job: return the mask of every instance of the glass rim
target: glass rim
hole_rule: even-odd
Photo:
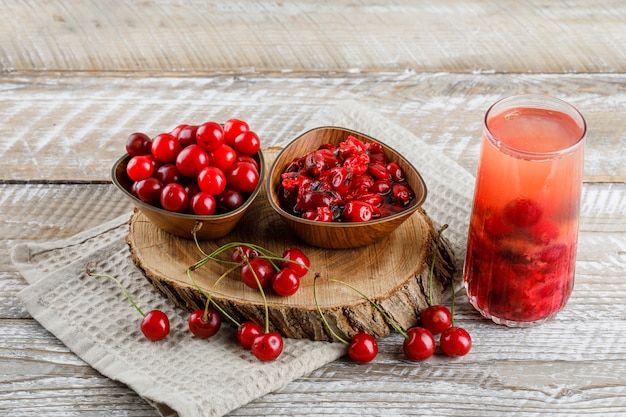
[[[506,151],[510,155],[529,160],[536,160],[557,159],[569,155],[578,149],[584,142],[587,132],[587,124],[585,119],[581,112],[571,104],[559,98],[553,96],[541,94],[520,94],[504,97],[498,100],[489,107],[485,114],[483,122],[483,127],[488,134],[486,135],[489,141],[493,143],[498,149]],[[581,126],[582,130],[580,137],[571,145],[554,151],[527,151],[507,144],[497,138],[489,128],[488,121],[492,113],[497,107],[510,101],[520,101],[519,107],[542,108],[564,112],[573,118]],[[554,105],[552,107],[547,107],[548,102]],[[544,102],[544,106],[539,104]]]

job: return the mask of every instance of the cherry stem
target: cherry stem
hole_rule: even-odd
[[[221,279],[225,277],[229,273],[236,267],[233,267],[220,276],[212,288],[209,294],[206,294],[202,288],[200,288],[196,281],[192,278],[191,273],[191,269],[189,268],[186,270],[188,278],[196,288],[207,300],[205,304],[205,308],[203,316],[203,320],[207,321],[208,317],[208,309],[209,303],[213,305],[221,314],[233,323],[236,327],[240,327],[242,325],[229,314],[211,298],[213,291]]]
[[[443,231],[448,228],[448,224],[444,224],[438,231],[436,241],[435,249],[431,264],[429,276],[429,306],[433,306],[433,298],[432,294],[433,288],[433,281],[434,269],[435,263],[439,249],[440,237]]]
[[[316,307],[321,318],[324,323],[333,337],[342,343],[347,345],[350,343],[344,339],[337,334],[331,327],[322,311],[317,298],[317,279],[321,276],[318,274],[316,274],[313,283],[313,291]]]
[[[93,273],[92,271],[88,270],[87,271],[88,276],[100,277],[104,277],[108,278],[112,280],[116,283],[133,307],[139,312],[142,317],[145,317],[145,314],[143,312],[135,302],[127,291],[118,279],[112,275],[106,274]]]
[[[408,335],[387,313],[382,307],[371,298],[364,293],[360,290],[352,285],[346,282],[336,279],[331,278],[330,281],[341,284],[353,290],[359,294],[374,306],[383,316],[388,323],[401,335],[406,339],[410,339]]]
[[[269,333],[269,309],[267,301],[264,290],[258,277],[255,271],[251,266],[247,258],[244,258],[254,277],[256,282],[264,304],[265,320],[265,328],[264,333]]]

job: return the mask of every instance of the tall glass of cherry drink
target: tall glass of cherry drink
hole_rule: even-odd
[[[582,115],[571,105],[553,97],[537,95],[521,95],[502,99],[491,106],[485,115],[480,157],[468,236],[467,251],[463,275],[467,293],[472,304],[481,314],[497,323],[513,327],[525,327],[542,322],[556,315],[565,305],[573,289],[578,235],[579,212],[583,169],[583,146],[586,133],[586,123]]]

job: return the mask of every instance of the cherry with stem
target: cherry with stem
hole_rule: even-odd
[[[263,334],[261,327],[253,321],[246,321],[241,323],[224,310],[223,308],[212,299],[211,295],[220,280],[228,274],[232,269],[228,271],[219,278],[214,285],[209,295],[207,294],[198,285],[192,277],[190,268],[187,268],[187,274],[189,279],[200,293],[206,298],[205,310],[210,303],[222,316],[227,318],[237,329],[237,338],[240,344],[244,349],[249,350],[251,349],[252,341],[258,336]]]
[[[378,345],[376,339],[372,336],[366,333],[360,332],[354,335],[349,342],[340,336],[332,329],[320,307],[317,295],[317,280],[320,275],[316,275],[314,279],[313,288],[314,298],[317,310],[323,322],[333,337],[342,343],[348,346],[348,356],[354,361],[360,363],[364,363],[372,361],[378,353]]]
[[[440,339],[440,346],[446,355],[451,356],[464,356],[470,351],[472,344],[472,340],[470,334],[463,328],[455,326],[454,316],[455,298],[455,294],[453,289],[451,304],[451,311],[452,319],[451,326],[442,333]]]
[[[95,277],[104,277],[110,279],[116,283],[131,304],[139,313],[143,318],[140,325],[140,329],[146,338],[152,341],[158,341],[166,338],[170,330],[170,323],[166,314],[160,310],[150,310],[147,314],[143,312],[130,295],[119,280],[115,277],[109,274],[95,273],[88,268],[87,269],[87,275]]]
[[[429,307],[422,312],[420,316],[422,326],[430,331],[434,335],[440,334],[452,325],[452,316],[450,310],[445,306],[439,304],[437,305],[433,305],[433,279],[435,263],[437,256],[440,239],[442,232],[449,226],[445,223],[438,231],[433,258],[431,262],[429,276],[429,286],[428,303]]]
[[[406,356],[410,359],[415,361],[427,359],[434,354],[436,347],[435,338],[429,330],[422,327],[415,327],[411,328],[405,332],[385,311],[382,307],[371,298],[354,286],[346,282],[336,279],[330,279],[330,281],[341,284],[355,291],[368,301],[382,314],[385,319],[394,329],[397,332],[404,337],[403,349]]]

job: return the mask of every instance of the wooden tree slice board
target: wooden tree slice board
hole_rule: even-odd
[[[200,242],[203,251],[208,253],[229,242],[247,242],[257,244],[278,253],[291,246],[301,248],[311,260],[310,272],[301,279],[300,289],[291,297],[282,297],[266,292],[269,309],[270,327],[288,338],[306,338],[314,340],[332,340],[332,336],[322,321],[316,308],[312,285],[317,274],[318,302],[328,321],[338,334],[348,337],[360,331],[365,331],[376,337],[386,336],[393,330],[380,312],[359,294],[344,285],[328,281],[331,277],[350,283],[378,302],[388,314],[405,330],[418,322],[419,313],[429,305],[427,301],[430,265],[437,247],[437,255],[433,278],[432,300],[437,304],[449,294],[454,270],[453,255],[446,239],[440,239],[438,247],[433,223],[423,210],[419,210],[389,236],[367,246],[353,249],[326,249],[309,246],[299,241],[269,205],[266,194],[263,189],[236,228],[228,235],[218,240]],[[190,311],[204,307],[205,298],[187,276],[187,268],[202,258],[194,241],[175,236],[158,228],[137,210],[131,217],[127,239],[133,260],[143,271],[155,288],[180,308]],[[233,271],[220,281],[212,294],[212,299],[239,321],[252,320],[260,324],[264,323],[264,305],[259,291],[248,287],[239,279],[238,271]],[[205,294],[210,292],[218,278],[232,266],[220,263],[210,262],[190,274],[192,278]],[[277,153],[265,152],[270,164]]]

